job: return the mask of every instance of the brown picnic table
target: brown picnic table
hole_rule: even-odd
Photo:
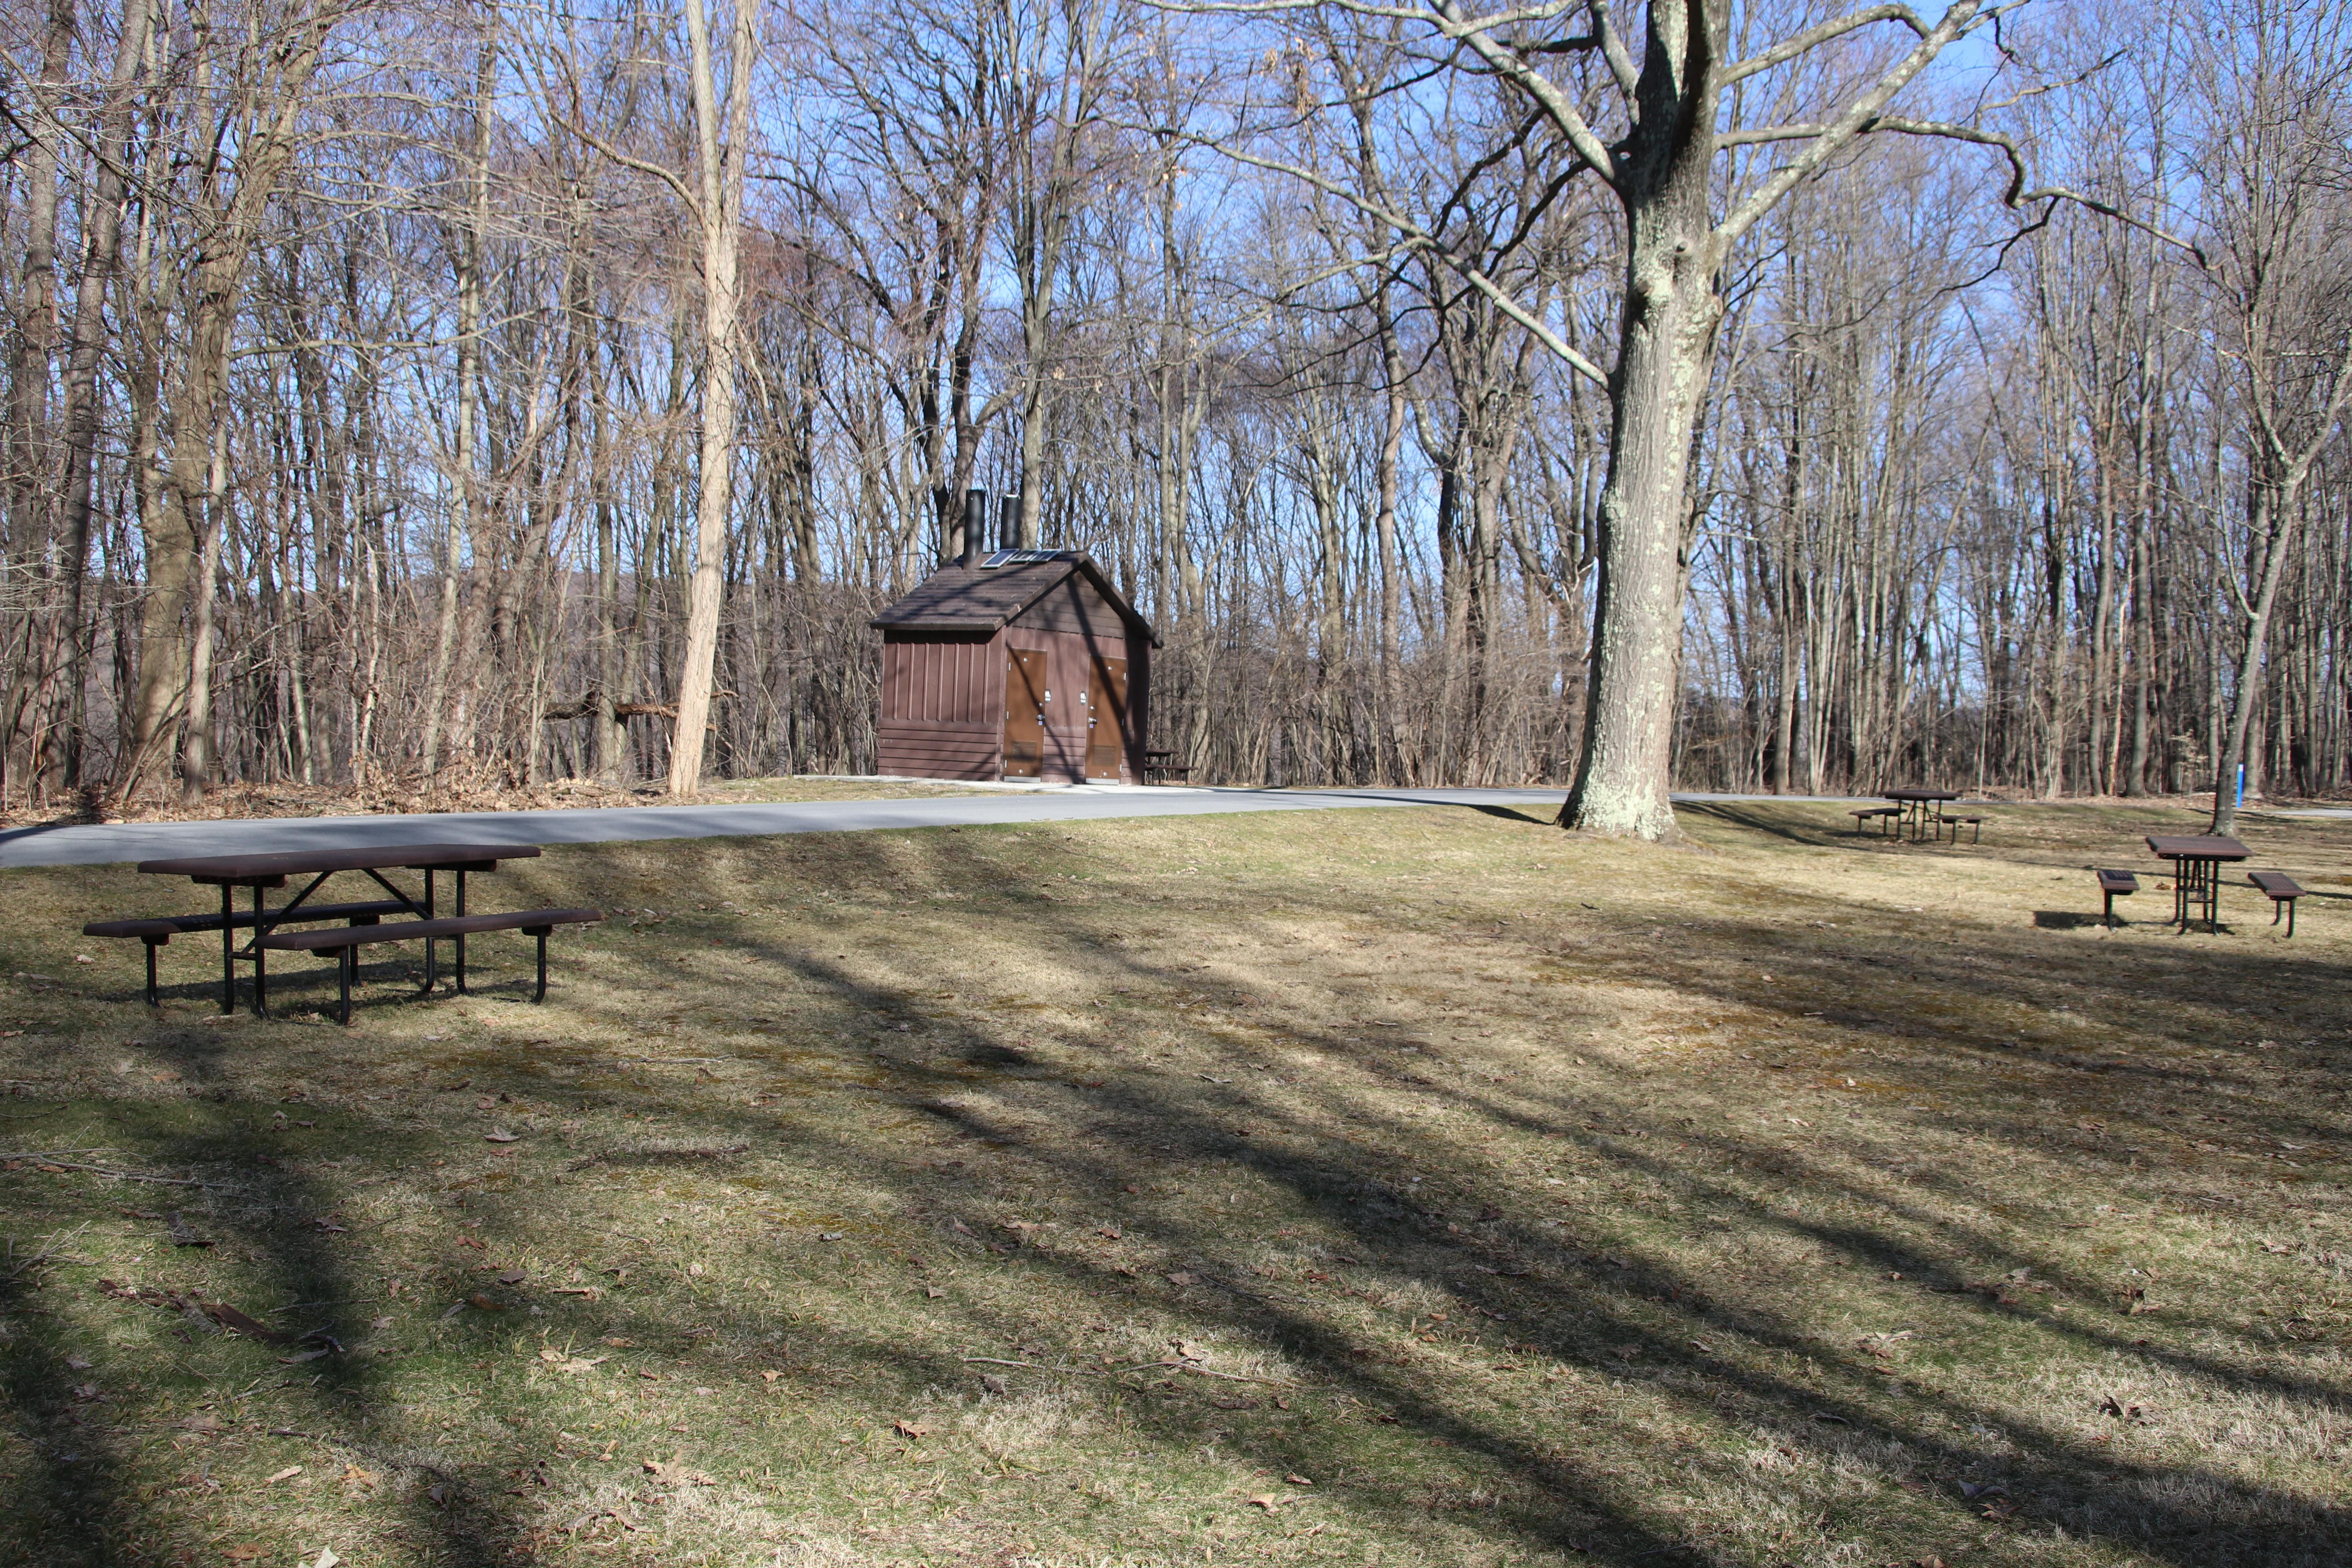
[[[1918,787],[1883,790],[1881,797],[1895,802],[1904,812],[1903,826],[1908,827],[1914,843],[1921,841],[1930,819],[1930,806],[1960,798],[1959,791]]]
[[[2175,922],[2184,935],[2193,918],[2201,918],[2210,931],[2218,931],[2218,894],[2221,865],[2246,860],[2252,855],[2247,847],[2233,837],[2217,835],[2149,836],[2145,839],[2154,856],[2174,863]]]
[[[383,914],[405,914],[430,925],[415,932],[426,942],[426,992],[436,984],[436,942],[444,935],[454,943],[458,990],[464,991],[464,937],[466,929],[493,929],[466,912],[467,875],[496,871],[502,860],[540,857],[541,848],[530,845],[434,844],[159,859],[138,863],[142,874],[186,877],[200,886],[217,886],[221,906],[216,921],[222,934],[222,1013],[235,1012],[237,963],[253,965],[253,1012],[267,1017],[267,951],[295,945],[299,938],[274,935],[281,926],[347,918],[353,926],[373,926]],[[154,947],[169,936],[134,928],[168,924],[181,931],[208,930],[215,917],[96,922],[88,934],[147,937],[150,1002],[154,1000]],[[309,900],[331,877],[353,870],[362,873],[390,897],[372,903],[313,905]],[[335,946],[342,952],[345,1018],[356,938],[350,933],[303,933],[337,939],[300,943],[320,951]],[[454,872],[454,919],[436,920],[436,873]],[[422,872],[422,892],[413,895],[386,878],[387,869]],[[272,908],[264,894],[304,877],[310,880],[293,898]],[[236,909],[236,892],[249,889],[250,911]],[[544,993],[544,941],[541,937],[541,991]],[[549,911],[535,914],[591,914],[594,911]],[[239,932],[251,933],[241,947]]]

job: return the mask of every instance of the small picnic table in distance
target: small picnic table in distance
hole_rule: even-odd
[[[2149,836],[2145,839],[2154,856],[2174,862],[2175,922],[2184,934],[2193,918],[2201,918],[2210,931],[2218,931],[2219,866],[2251,858],[2251,850],[2235,837],[2215,835],[2192,836]],[[2201,916],[2192,917],[2192,908],[2201,908]]]
[[[1882,797],[1896,803],[1905,811],[1904,825],[1908,826],[1915,843],[1921,841],[1929,819],[1929,805],[1958,800],[1960,796],[1959,791],[1925,788],[1903,788],[1882,791]]]
[[[195,883],[219,887],[223,948],[222,1013],[235,1012],[236,963],[247,961],[254,965],[254,1014],[267,1016],[265,939],[279,925],[300,916],[301,907],[331,875],[362,870],[398,904],[420,920],[435,919],[436,872],[455,872],[455,913],[466,915],[466,879],[468,873],[496,871],[500,860],[540,857],[538,846],[436,844],[149,860],[135,868],[144,874],[187,877]],[[409,896],[382,874],[386,869],[415,870],[425,874],[422,898]],[[264,890],[286,887],[289,877],[312,879],[293,899],[272,909],[265,905]],[[239,887],[252,891],[249,917],[234,909],[234,894]],[[436,984],[435,943],[427,941],[426,990]],[[458,973],[463,973],[463,935],[449,938],[457,945]],[[240,926],[252,932],[241,950],[236,943]]]

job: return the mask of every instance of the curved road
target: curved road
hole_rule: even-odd
[[[1556,809],[1565,792],[1559,788],[1267,790],[1264,788],[1080,787],[1012,794],[840,801],[540,810],[23,827],[0,833],[0,868],[117,863],[160,858],[452,842],[541,845],[851,831],[1263,811],[1450,805],[1476,810]],[[1728,799],[1732,796],[1677,795],[1676,800]]]

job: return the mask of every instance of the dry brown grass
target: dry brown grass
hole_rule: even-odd
[[[1581,842],[1504,811],[1357,811],[564,848],[499,879],[507,899],[602,902],[616,919],[559,942],[550,1005],[518,999],[523,948],[478,942],[488,993],[417,1003],[388,963],[349,1033],[310,1016],[214,1022],[202,943],[171,949],[164,1016],[138,1005],[132,953],[61,935],[90,916],[160,906],[154,885],[112,869],[8,873],[5,1147],[214,1186],[167,1187],[26,1163],[8,1172],[0,1349],[14,1426],[0,1450],[0,1559],[52,1563],[289,1563],[327,1546],[352,1563],[1189,1562],[2336,1565],[2352,1554],[2344,1503],[2347,1236],[2342,1142],[2352,824],[2253,824],[2244,836],[2315,890],[2291,943],[2241,886],[2223,936],[2096,929],[2089,864],[2151,865],[2135,835],[2189,826],[2179,811],[2001,807],[1981,848],[1896,847],[1840,837],[1835,807],[1725,805],[1685,813],[1696,850]],[[328,1357],[225,1334],[166,1293],[341,1339]],[[2163,913],[2154,875],[2126,913]],[[281,1008],[329,994],[296,977]],[[173,1247],[167,1214],[212,1247]]]

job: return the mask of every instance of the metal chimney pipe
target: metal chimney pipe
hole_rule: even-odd
[[[934,486],[931,492],[935,514],[940,530],[940,540],[941,547],[940,564],[944,566],[958,562],[961,552],[958,521],[950,508],[951,492],[945,488]]]
[[[973,564],[983,548],[987,511],[987,495],[984,489],[971,489],[965,493],[962,519],[960,563],[967,566]]]
[[[1002,496],[999,500],[999,532],[1000,547],[1007,550],[1021,548],[1020,525],[1022,497],[1018,491]]]

